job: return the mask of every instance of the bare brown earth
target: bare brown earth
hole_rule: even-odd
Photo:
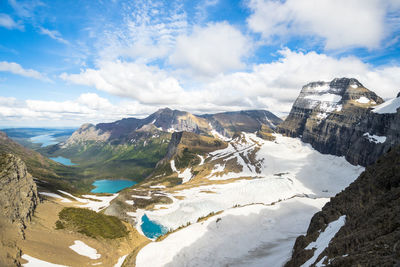
[[[141,248],[150,241],[140,234],[129,224],[125,223],[129,233],[128,237],[116,239],[103,239],[101,238],[95,239],[76,232],[65,230],[55,230],[55,224],[58,219],[58,214],[65,206],[71,206],[71,204],[67,205],[51,198],[48,198],[39,205],[32,220],[27,226],[25,233],[26,239],[18,242],[18,247],[22,249],[22,254],[26,254],[35,258],[52,263],[70,266],[90,266],[97,264],[96,266],[112,266],[117,263],[119,258]],[[73,245],[75,240],[79,240],[91,247],[96,249],[98,254],[101,254],[100,259],[94,260],[78,254],[68,247]],[[20,263],[26,263],[23,259]]]

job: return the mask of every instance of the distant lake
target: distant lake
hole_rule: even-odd
[[[97,187],[90,192],[97,193],[116,193],[120,191],[125,188],[130,187],[136,184],[136,182],[128,180],[110,180],[104,179],[106,180],[98,180],[91,184]]]
[[[67,166],[72,166],[77,164],[73,163],[72,163],[70,159],[59,156],[57,157],[51,157],[50,159],[57,162]]]
[[[168,231],[169,230],[165,227],[149,219],[146,214],[144,215],[143,215],[141,219],[142,221],[141,227],[142,231],[146,237],[153,239],[154,239],[167,233]]]
[[[40,135],[32,137],[30,139],[32,143],[40,143],[42,144],[41,147],[45,147],[51,145],[57,144],[56,140],[52,135],[53,133],[50,134]]]

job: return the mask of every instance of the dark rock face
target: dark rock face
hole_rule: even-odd
[[[340,156],[345,156],[350,163],[366,166],[375,162],[377,158],[394,146],[400,143],[399,131],[400,127],[400,112],[381,114],[372,112],[371,108],[377,104],[383,103],[382,99],[374,93],[363,86],[360,82],[355,79],[341,78],[328,82],[315,82],[304,86],[289,115],[283,123],[279,125],[277,131],[292,137],[299,137],[305,142],[309,143],[320,152]],[[383,143],[367,137],[374,136],[387,137]]]
[[[322,211],[315,214],[312,219],[306,235],[298,237],[295,244],[291,260],[284,266],[288,267],[300,266],[313,256],[313,251],[305,249],[310,243],[314,241],[330,222],[337,220],[341,215],[346,215],[346,221],[344,225],[336,234],[327,247],[318,257],[312,266],[324,258],[323,263],[329,266],[400,266],[400,146],[380,158],[375,164],[370,166],[347,188],[333,198],[323,207]]]

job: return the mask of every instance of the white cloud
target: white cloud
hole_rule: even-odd
[[[0,13],[0,27],[3,27],[9,29],[16,29],[23,30],[24,28],[23,26],[13,20],[10,16],[6,14]]]
[[[369,0],[371,1],[357,0],[331,0],[327,1],[313,0],[289,0],[283,1],[261,0],[250,0],[249,6],[253,13],[248,19],[249,28],[255,32],[260,32],[265,40],[272,41],[275,37],[306,36],[316,36],[324,39],[326,49],[334,49],[350,47],[366,47],[371,49],[379,47],[382,41],[391,29],[385,23],[385,15],[389,12],[393,12],[393,9],[399,7],[395,0],[389,1]]]
[[[246,67],[242,60],[250,51],[252,46],[250,41],[237,29],[225,22],[220,23],[210,24],[205,27],[194,27],[192,34],[179,36],[177,39],[176,46],[173,53],[168,60],[174,65],[183,68],[190,68],[191,71],[198,75],[211,76],[228,71],[240,69]]]
[[[164,71],[156,67],[151,67],[141,64],[117,61],[107,61],[99,63],[99,69],[88,69],[84,70],[79,74],[69,74],[63,73],[60,77],[65,80],[75,83],[94,87],[100,90],[116,95],[132,98],[146,104],[168,104],[177,100],[184,91],[177,80]]]
[[[14,74],[32,78],[41,80],[46,81],[51,81],[45,75],[35,70],[29,69],[25,69],[20,65],[14,62],[1,61],[0,64],[0,72],[9,72]]]
[[[70,43],[67,40],[63,39],[61,35],[58,31],[54,30],[50,30],[39,26],[40,34],[46,35],[55,40],[62,43],[66,44]]]
[[[135,101],[122,101],[117,105],[111,104],[108,100],[93,93],[85,93],[80,95],[77,99],[68,101],[53,101],[33,100],[19,101],[14,98],[10,98],[0,97],[0,123],[4,126],[32,126],[36,125],[63,126],[78,126],[81,124],[89,122],[93,123],[106,122],[111,122],[125,117],[136,116],[142,116],[154,111],[154,107],[142,105]]]
[[[160,107],[166,106],[198,113],[260,108],[281,114],[289,112],[303,85],[313,81],[329,81],[337,77],[355,77],[368,88],[385,98],[394,97],[399,87],[400,81],[400,66],[387,66],[375,68],[354,57],[335,58],[314,52],[304,53],[285,49],[280,51],[281,58],[271,63],[254,65],[250,72],[237,72],[229,74],[221,74],[200,84],[189,90],[184,90],[179,80],[170,75],[166,72],[154,67],[149,67],[133,63],[119,62],[105,62],[97,69],[87,69],[78,74],[63,74],[62,78],[71,82],[95,87],[106,92],[138,101],[138,105],[146,106],[148,110],[154,110]]]

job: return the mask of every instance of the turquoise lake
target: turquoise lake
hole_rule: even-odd
[[[144,235],[149,238],[154,239],[167,233],[168,231],[169,230],[165,227],[149,219],[146,214],[144,215],[143,215],[141,219],[142,221],[141,228]]]
[[[77,164],[73,163],[72,163],[70,159],[59,156],[57,157],[51,157],[50,159],[57,162],[67,166],[72,166]]]
[[[136,182],[127,180],[108,180],[104,179],[106,180],[99,180],[95,181],[92,185],[94,185],[96,188],[91,191],[93,193],[116,193],[120,191],[125,188],[130,187],[136,184]]]
[[[48,134],[44,135],[40,135],[32,137],[30,139],[32,143],[40,143],[42,144],[41,147],[45,147],[51,145],[57,144],[56,139],[51,135],[53,134]]]

